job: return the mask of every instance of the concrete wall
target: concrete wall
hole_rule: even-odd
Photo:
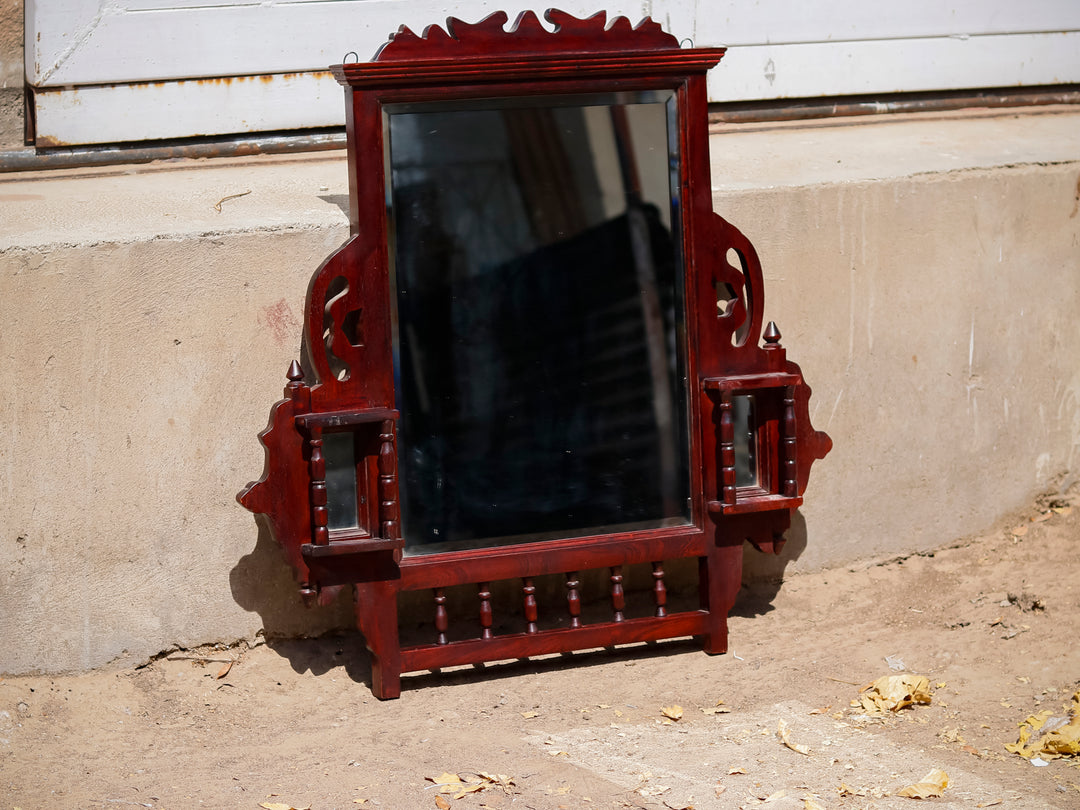
[[[336,154],[305,159],[184,164],[0,178],[0,354],[6,371],[0,417],[0,672],[58,671],[137,661],[169,647],[268,633],[313,633],[350,623],[348,602],[304,612],[277,549],[233,495],[262,471],[262,450],[255,439],[299,349],[302,298],[310,272],[347,235],[345,159]],[[766,316],[778,322],[789,350],[814,388],[813,419],[834,438],[835,450],[816,467],[784,558],[753,561],[752,575],[765,576],[936,547],[985,529],[1036,494],[1071,479],[1080,467],[1080,201],[1080,114],[1032,114],[714,133],[712,142],[715,207],[744,230],[759,250],[767,278]]]
[[[23,111],[24,72],[23,45],[23,0],[0,0],[0,150],[22,146],[24,134]]]

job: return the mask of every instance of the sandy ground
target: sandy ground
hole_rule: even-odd
[[[1064,758],[1041,768],[1005,750],[1025,716],[1045,708],[1060,710],[1080,684],[1080,497],[1054,502],[1045,499],[989,535],[929,554],[745,587],[731,620],[731,651],[711,658],[686,641],[406,677],[402,699],[380,703],[369,694],[366,655],[356,634],[174,652],[137,669],[58,677],[13,677],[0,680],[0,808],[258,808],[260,803],[316,810],[336,808],[743,808],[917,808],[1080,808],[1080,768]],[[880,720],[851,705],[861,685],[895,672],[886,660],[931,681],[933,701]],[[920,801],[895,795],[937,767],[950,781],[942,797]],[[482,781],[483,789],[455,798],[429,781],[446,771]],[[805,754],[784,747],[775,732],[781,719]],[[666,720],[662,708],[682,707],[681,720]]]

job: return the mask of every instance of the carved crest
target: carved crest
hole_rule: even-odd
[[[608,52],[634,50],[679,49],[676,38],[663,31],[659,24],[647,17],[634,26],[625,16],[614,17],[608,25],[606,12],[602,11],[586,19],[580,19],[560,10],[548,9],[543,17],[555,26],[555,31],[546,30],[532,10],[520,13],[511,28],[507,30],[508,15],[503,10],[493,13],[479,22],[472,24],[453,17],[447,19],[445,29],[437,25],[429,25],[420,37],[403,25],[378,52],[372,61],[409,60],[428,60],[454,58],[482,58],[496,52],[501,57],[558,49],[559,54]]]

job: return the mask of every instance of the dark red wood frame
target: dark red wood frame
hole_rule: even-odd
[[[551,9],[544,15],[557,29],[550,33],[530,11],[521,15],[509,32],[502,11],[473,26],[451,18],[445,30],[433,25],[420,37],[403,27],[371,62],[336,66],[333,73],[346,88],[352,237],[313,274],[307,294],[305,344],[313,381],[309,383],[297,362],[290,366],[284,400],[274,406],[269,427],[259,436],[268,451],[264,476],[237,495],[241,505],[265,516],[296,573],[306,601],[327,601],[341,586],[354,585],[358,623],[372,654],[372,690],[380,699],[399,696],[401,672],[686,636],[700,636],[706,653],[726,652],[727,616],[740,586],[743,540],[766,552],[779,552],[792,510],[800,506],[812,463],[830,451],[831,439],[811,427],[808,414],[809,390],[797,365],[788,361],[773,323],[763,335],[763,279],[757,253],[743,234],[711,210],[705,77],[725,49],[683,49],[651,19],[633,27],[624,17],[607,22],[603,12],[584,21]],[[680,237],[684,262],[692,509],[690,525],[417,556],[404,556],[397,492],[397,458],[383,140],[383,106],[388,103],[669,89],[677,98],[682,212]],[[360,531],[328,531],[323,436],[343,429],[357,434],[359,480],[371,507]],[[758,485],[736,487],[732,398],[741,393],[755,394]],[[401,591],[432,589],[435,635],[428,644],[400,647],[397,600]],[[663,561],[683,558],[698,558],[700,609],[673,613],[667,611]],[[477,636],[470,640],[447,642],[446,587],[472,583],[478,588]],[[547,574],[567,575],[566,628],[538,630],[535,578]],[[493,634],[491,582],[520,579],[524,622],[521,633]],[[582,624],[579,571],[609,568],[611,620]],[[624,617],[623,566],[652,563],[654,616]]]

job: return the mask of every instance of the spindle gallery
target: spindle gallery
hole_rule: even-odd
[[[727,651],[727,617],[740,584],[744,541],[765,553],[779,552],[794,509],[800,506],[812,463],[831,449],[831,440],[809,424],[809,388],[782,346],[777,325],[764,323],[763,276],[754,246],[711,207],[705,80],[725,50],[682,47],[655,22],[573,16],[549,9],[546,26],[529,11],[510,26],[503,12],[471,25],[454,19],[416,34],[402,27],[372,60],[332,68],[346,92],[351,237],[315,271],[307,290],[303,359],[289,367],[285,392],[260,438],[266,449],[266,471],[237,497],[247,509],[265,516],[308,602],[329,601],[341,588],[353,588],[358,625],[371,652],[373,693],[383,699],[400,695],[402,673],[692,636],[712,655]],[[404,644],[399,625],[399,595],[418,591],[428,594],[429,637]],[[697,600],[688,607],[672,607],[665,568],[678,564],[696,574]],[[630,570],[646,572],[645,607],[632,612],[626,582]],[[450,597],[471,588],[472,600]]]

